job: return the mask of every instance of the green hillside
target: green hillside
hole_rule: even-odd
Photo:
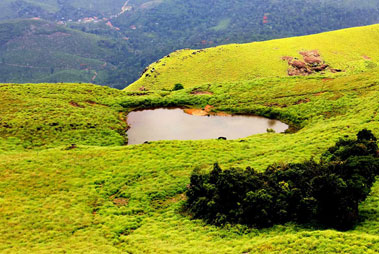
[[[195,70],[202,70],[201,66],[191,65],[194,78],[191,84],[190,74],[167,71],[176,77],[183,76],[184,90],[170,91],[174,84],[143,84],[151,90],[142,92],[124,91],[88,84],[0,84],[0,253],[275,253],[379,253],[379,181],[375,183],[370,196],[360,206],[361,220],[356,227],[345,232],[314,226],[289,223],[260,230],[239,225],[220,227],[208,225],[183,212],[184,194],[193,168],[209,170],[216,161],[222,168],[251,166],[260,171],[272,163],[300,162],[313,157],[317,161],[325,150],[343,136],[353,137],[360,129],[367,128],[379,137],[379,77],[378,58],[373,42],[377,25],[318,35],[330,44],[339,34],[351,39],[357,34],[364,36],[366,44],[350,42],[351,55],[345,54],[348,42],[340,50],[346,64],[339,58],[333,57],[326,44],[311,44],[307,37],[298,39],[316,47],[297,48],[296,39],[289,39],[295,45],[286,47],[280,44],[284,54],[297,56],[299,50],[319,49],[322,56],[333,68],[346,68],[345,73],[288,77],[286,73],[287,63],[281,63],[281,53],[277,55],[279,60],[271,60],[272,75],[267,67],[261,66],[262,77],[252,76],[232,80],[227,74],[224,81],[217,74],[212,81],[199,82],[201,77]],[[181,106],[201,108],[211,105],[215,111],[244,114],[256,114],[279,119],[292,125],[297,131],[285,134],[273,133],[260,134],[237,140],[161,141],[146,144],[125,146],[125,114],[135,109],[169,106]],[[267,42],[269,55],[280,40]],[[238,54],[237,45],[230,45],[224,52]],[[255,63],[249,67],[245,58],[240,58],[241,64],[253,69],[259,68]],[[162,61],[180,62],[175,55]],[[210,53],[218,48],[196,54],[193,58]],[[162,71],[160,75],[168,80],[169,75]],[[217,54],[221,59],[228,59],[227,55]],[[243,53],[249,45],[240,45]],[[372,59],[358,59],[364,54]],[[202,62],[204,69],[211,62]],[[263,53],[266,47],[260,46]]]
[[[94,52],[86,51],[85,58],[110,62],[115,70],[98,72],[99,68],[95,68],[98,74],[94,83],[113,87],[124,88],[138,79],[147,65],[178,49],[189,48],[198,49],[233,43],[242,43],[313,34],[345,28],[375,24],[379,22],[379,2],[375,0],[350,1],[342,0],[281,0],[213,0],[209,1],[189,0],[68,0],[1,0],[0,5],[0,20],[8,23],[12,19],[41,18],[65,28],[70,28],[72,36],[68,42],[66,37],[56,39],[64,41],[69,46],[66,51],[70,56],[55,55],[53,51],[61,51],[61,47],[55,45],[56,41],[46,38],[42,39],[47,43],[37,44],[34,37],[24,36],[14,40],[17,45],[21,39],[23,44],[34,45],[26,57],[34,59],[28,63],[38,72],[33,76],[27,68],[21,69],[24,59],[23,52],[11,49],[12,53],[7,52],[12,60],[12,66],[0,65],[0,82],[92,82],[95,72],[88,73],[77,68],[71,68],[71,76],[67,70],[51,75],[50,69],[40,69],[41,65],[48,57],[50,65],[59,66],[72,58],[68,65],[72,66],[72,62],[84,61],[75,57],[84,55],[75,48],[79,40],[83,46],[83,39],[94,42],[93,35],[106,41],[112,40],[100,46],[92,45]],[[18,27],[13,30],[7,30],[6,34],[0,32],[0,39],[17,36]],[[110,53],[105,60],[100,54],[105,46]],[[101,62],[90,62],[98,67]],[[74,36],[73,30],[77,31]]]
[[[297,37],[261,42],[256,42],[245,44],[234,44],[201,50],[182,50],[175,52],[151,65],[142,77],[125,90],[136,90],[142,86],[151,89],[165,88],[170,90],[175,83],[180,83],[187,87],[209,83],[248,80],[263,77],[287,77],[288,63],[281,58],[288,56],[302,59],[300,52],[305,51],[318,50],[323,60],[332,68],[339,69],[347,73],[353,73],[372,68],[378,64],[379,60],[378,42],[379,38],[379,24],[365,27],[347,29],[309,36]],[[325,75],[330,77],[330,71],[326,71]]]
[[[85,82],[90,83],[105,84],[108,78],[117,68],[113,63],[115,57],[120,51],[124,51],[125,44],[117,43],[107,38],[70,29],[60,25],[42,20],[24,19],[19,20],[5,21],[0,23],[0,59],[1,63],[0,74],[2,82],[17,82],[21,81],[26,82]]]
[[[78,19],[92,15],[105,16],[109,16],[120,12],[125,0],[67,0],[63,1],[59,0],[2,0],[0,4],[0,19],[40,17],[51,20],[59,20],[62,18],[69,20],[70,19]]]

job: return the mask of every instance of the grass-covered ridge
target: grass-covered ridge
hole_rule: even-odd
[[[262,42],[256,42],[245,44],[234,44],[201,50],[182,50],[175,52],[151,65],[141,78],[125,89],[128,90],[136,90],[143,86],[148,89],[171,89],[175,83],[180,83],[187,87],[192,87],[199,84],[219,82],[233,82],[265,77],[282,77],[287,76],[288,63],[281,58],[287,56],[301,58],[300,51],[318,50],[325,62],[333,68],[340,69],[349,73],[362,71],[373,68],[379,64],[379,53],[377,49],[379,38],[379,25],[373,25],[364,27],[353,28],[319,34],[307,36],[289,38]],[[327,70],[326,75],[331,75]]]

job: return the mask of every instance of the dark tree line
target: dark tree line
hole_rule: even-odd
[[[216,164],[211,172],[205,174],[196,169],[192,174],[187,194],[186,207],[194,217],[202,219],[211,224],[222,225],[227,223],[236,224],[244,224],[254,227],[262,228],[291,221],[299,223],[313,223],[324,226],[344,230],[352,228],[359,220],[358,204],[366,199],[379,172],[379,163],[378,148],[375,136],[366,129],[359,132],[356,139],[342,139],[324,153],[319,164],[312,160],[301,163],[293,163],[285,165],[270,165],[262,174],[249,167],[245,170],[234,168],[223,170]]]

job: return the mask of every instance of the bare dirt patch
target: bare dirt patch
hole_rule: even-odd
[[[74,107],[83,108],[84,108],[84,106],[77,103],[78,102],[70,101],[69,104]]]
[[[330,100],[334,100],[334,101],[339,99],[344,96],[343,95],[343,94],[337,91],[333,93],[333,95],[328,99]]]
[[[308,98],[304,99],[301,99],[295,102],[295,106],[296,105],[302,104],[310,102],[310,99]]]
[[[120,198],[116,198],[112,197],[110,198],[114,200],[111,201],[117,206],[120,207],[128,205],[129,201],[129,199],[118,197]]]
[[[213,93],[208,91],[192,91],[191,94],[194,95],[213,95]]]
[[[205,116],[209,115],[209,113],[202,109],[184,109],[184,112],[187,114],[198,116]]]
[[[85,102],[91,105],[96,105],[108,107],[107,105],[95,102],[91,100],[86,100]]]
[[[265,103],[264,106],[271,107],[277,107],[284,108],[289,107],[285,104],[281,104],[274,102],[270,103]]]
[[[326,92],[319,92],[315,94],[313,95],[315,96],[319,96],[325,93]]]
[[[214,93],[207,90],[210,88],[210,85],[208,85],[208,88],[196,88],[191,91],[191,94],[194,95],[213,95]]]
[[[194,108],[188,109],[184,109],[184,112],[187,114],[198,116],[208,116],[212,115],[221,116],[231,116],[231,115],[225,112],[211,112],[214,107],[209,105],[208,105],[203,108],[205,109],[192,109]]]

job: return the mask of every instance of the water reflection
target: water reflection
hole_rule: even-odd
[[[268,128],[275,130],[275,132],[284,132],[289,126],[277,120],[268,119],[263,117],[251,116],[220,116],[214,115],[208,116],[198,116],[187,114],[181,109],[167,109],[161,108],[159,109],[147,110],[131,112],[128,116],[128,123],[131,128],[127,131],[129,144],[141,144],[146,141],[169,140],[188,140],[215,139],[219,137],[225,137],[228,139],[237,139],[260,133],[265,133]]]

